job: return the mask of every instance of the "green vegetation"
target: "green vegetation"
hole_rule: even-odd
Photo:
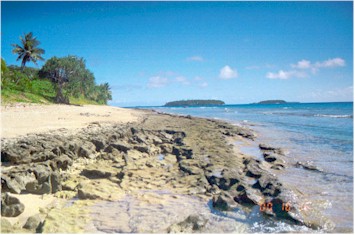
[[[85,60],[76,56],[69,56],[61,58],[53,57],[46,61],[45,65],[40,69],[25,67],[26,63],[30,61],[36,63],[37,60],[42,60],[41,54],[45,51],[37,47],[40,43],[31,33],[24,35],[24,38],[20,37],[23,47],[15,44],[13,52],[19,55],[17,60],[22,59],[21,67],[12,65],[7,67],[5,60],[1,59],[1,99],[3,104],[17,102],[44,103],[87,104],[107,104],[107,101],[112,99],[109,83],[96,85],[93,73],[86,68]]]
[[[5,62],[2,58],[1,88],[1,97],[2,103],[24,102],[39,103],[52,103],[54,99],[55,93],[52,82],[47,79],[38,79],[38,69],[26,68],[22,71],[22,69],[16,66],[11,66],[7,67]]]
[[[169,107],[174,107],[179,106],[177,107],[184,106],[182,107],[189,106],[215,106],[222,105],[226,104],[222,101],[218,100],[182,100],[178,101],[174,101],[166,103],[164,106]]]
[[[22,46],[15,44],[11,45],[14,47],[13,52],[14,54],[18,54],[18,56],[17,61],[21,59],[21,66],[22,70],[24,68],[26,63],[31,61],[36,64],[37,60],[45,60],[40,56],[46,52],[42,49],[37,47],[40,43],[33,35],[31,31],[30,33],[24,35],[24,38],[20,36],[20,41],[21,39]]]
[[[108,83],[97,85],[95,83],[95,78],[92,72],[91,72],[86,68],[84,59],[73,56],[69,56],[61,58],[54,57],[48,60],[39,72],[40,77],[45,78],[50,78],[54,85],[56,92],[55,102],[60,103],[69,103],[71,96],[73,100],[82,100],[84,99],[93,101],[99,104],[106,104],[108,100],[112,100],[110,88]]]

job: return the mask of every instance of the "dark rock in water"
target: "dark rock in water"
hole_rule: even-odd
[[[205,175],[210,185],[217,185],[218,187],[219,188],[223,190],[228,190],[234,185],[239,182],[239,180],[235,178],[230,178],[226,176],[218,175],[217,176],[213,174],[210,173]]]
[[[282,155],[284,155],[284,153],[282,149],[280,148],[273,147],[265,144],[259,144],[259,146],[260,150],[265,151],[269,151]]]
[[[247,171],[246,175],[250,177],[256,178],[260,178],[262,176],[263,172],[264,171],[260,168],[260,164],[258,163],[254,160],[252,160],[252,161],[248,163],[247,167]]]
[[[237,205],[234,199],[230,194],[226,192],[223,192],[219,195],[215,195],[212,200],[212,206],[217,209],[224,211],[232,210],[237,207]]]
[[[238,128],[237,133],[236,131],[236,135],[238,135],[251,140],[255,140],[256,136],[256,134],[252,131],[245,128],[241,129],[243,128]]]
[[[294,165],[299,168],[302,167],[307,170],[314,171],[322,172],[324,171],[320,168],[316,166],[312,165],[312,163],[307,161],[308,162],[301,162],[299,161]]]
[[[8,217],[15,217],[23,213],[24,209],[25,209],[24,204],[21,203],[19,199],[9,195],[8,193],[2,193],[1,198],[1,216]]]
[[[260,189],[261,192],[266,196],[271,196],[275,197],[281,193],[282,184],[278,181],[276,177],[271,175],[272,174],[263,174],[253,186],[253,188]]]
[[[286,167],[282,164],[276,164],[272,166],[271,165],[271,169],[278,170],[282,170]]]
[[[248,195],[245,191],[239,194],[239,195],[234,197],[235,202],[236,202],[242,205],[248,205],[255,204],[252,199],[250,199]]]
[[[278,158],[274,155],[267,153],[265,153],[263,154],[265,161],[270,162],[275,162],[277,159]]]
[[[299,224],[299,222],[293,218],[292,218],[288,212],[290,210],[291,210],[292,205],[290,203],[279,198],[275,198],[271,200],[272,208],[272,212],[276,217],[289,220],[293,222],[294,223]]]
[[[41,221],[42,221],[40,216],[38,215],[33,215],[35,216],[30,216],[27,220],[24,226],[23,227],[23,228],[31,230],[35,230],[35,232],[40,225],[41,225]]]
[[[234,201],[242,205],[250,206],[251,205],[255,205],[259,203],[262,199],[262,197],[259,191],[256,190],[242,185],[238,185],[236,188],[236,190],[233,195],[234,195]]]

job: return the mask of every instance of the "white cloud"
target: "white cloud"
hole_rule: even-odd
[[[203,82],[198,85],[203,88],[204,88],[208,86],[208,83],[207,82]]]
[[[189,57],[185,60],[189,61],[193,61],[200,62],[204,61],[203,57],[196,55],[194,56]]]
[[[307,77],[307,74],[303,72],[292,70],[293,71],[288,71],[280,70],[276,73],[270,73],[272,72],[267,73],[266,77],[270,79],[280,79],[284,80],[289,79],[292,77],[302,78]]]
[[[153,88],[158,88],[166,86],[168,82],[168,79],[164,77],[156,76],[149,78],[148,85],[148,87]]]
[[[345,66],[345,62],[346,61],[341,58],[332,58],[334,59],[329,59],[321,62],[317,62],[313,63],[311,61],[303,59],[304,60],[299,61],[295,64],[291,64],[290,66],[296,70],[287,71],[281,70],[280,71],[276,73],[272,73],[272,72],[267,73],[266,77],[270,79],[288,79],[292,77],[296,77],[301,78],[308,77],[308,72],[310,71],[314,74],[316,74],[320,69],[321,68],[328,68],[341,67]]]
[[[292,64],[291,67],[298,69],[307,69],[311,68],[311,62],[307,60],[300,60],[302,61],[298,61],[297,64]]]
[[[313,73],[317,72],[319,68],[324,68],[341,67],[345,66],[345,60],[344,60],[341,58],[332,58],[334,59],[330,59],[320,62],[311,63],[309,60],[302,60],[297,62],[297,64],[291,64],[291,67],[298,69],[311,69]]]
[[[345,66],[345,60],[344,60],[341,58],[332,58],[334,59],[329,59],[325,61],[321,62],[317,62],[315,63],[315,67],[319,68],[324,67],[328,68],[335,67],[341,67]]]
[[[205,80],[201,77],[199,75],[198,77],[197,75],[194,79],[194,80],[199,81]]]
[[[182,76],[179,76],[174,79],[179,83],[183,84],[184,85],[188,85],[191,83],[186,78]]]
[[[228,80],[229,79],[235,78],[239,75],[238,74],[236,69],[233,69],[229,66],[228,65],[224,66],[220,71],[220,74],[219,75],[220,79]]]

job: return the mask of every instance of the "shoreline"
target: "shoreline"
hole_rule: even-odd
[[[209,232],[214,223],[213,214],[203,217],[197,215],[195,210],[182,211],[175,205],[187,200],[211,202],[214,209],[228,213],[237,209],[247,214],[259,209],[261,202],[274,204],[272,210],[266,210],[260,213],[266,216],[266,220],[281,221],[294,225],[325,229],[331,229],[331,223],[304,213],[296,194],[282,185],[270,171],[271,167],[282,168],[282,150],[271,146],[259,146],[273,161],[262,161],[244,153],[233,142],[253,141],[256,137],[252,130],[232,125],[224,121],[167,114],[143,110],[134,110],[139,120],[116,123],[97,121],[85,127],[71,132],[60,130],[55,133],[33,134],[22,137],[4,139],[2,153],[2,192],[12,191],[11,196],[16,198],[17,193],[34,193],[38,195],[53,196],[58,204],[43,208],[33,215],[38,223],[30,228],[43,232],[93,232],[98,231],[131,232],[163,232],[172,231],[193,232],[190,227],[198,227],[200,232]],[[151,216],[141,215],[139,211],[131,214],[111,214],[106,211],[115,204],[118,210],[125,208],[136,208],[137,204],[159,217],[166,220],[166,214],[180,212],[181,216],[160,226],[153,222]],[[218,232],[228,232],[227,227],[238,225],[238,232],[248,231],[247,222],[226,219]],[[128,226],[140,215],[149,221],[142,225]],[[22,228],[26,218],[22,218],[15,231],[29,231]],[[279,210],[283,203],[293,204],[289,211]],[[118,216],[122,217],[122,223],[114,225],[110,219]],[[2,217],[3,233],[11,231]],[[16,176],[18,183],[6,176]],[[76,225],[68,225],[71,220],[76,221]],[[107,219],[99,222],[94,218],[105,218]],[[95,217],[89,211],[98,211]],[[200,206],[199,212],[206,213]],[[12,226],[17,222],[12,218]]]

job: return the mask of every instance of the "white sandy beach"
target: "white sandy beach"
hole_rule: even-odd
[[[109,106],[91,105],[78,106],[70,105],[50,105],[28,104],[13,104],[13,105],[1,107],[1,138],[13,138],[32,133],[41,133],[64,128],[69,130],[73,130],[85,127],[91,123],[95,122],[106,123],[118,123],[137,122],[141,116],[140,111]]]

